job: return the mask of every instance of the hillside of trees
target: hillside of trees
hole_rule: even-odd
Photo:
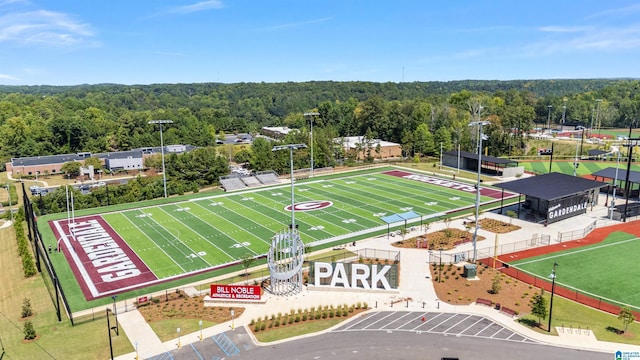
[[[215,146],[216,137],[238,132],[258,133],[262,126],[287,126],[301,129],[300,133],[284,140],[308,143],[309,120],[302,115],[305,111],[316,110],[321,114],[314,122],[314,143],[318,167],[331,165],[343,155],[333,146],[331,139],[345,136],[364,135],[367,139],[378,138],[402,144],[406,155],[435,155],[440,149],[440,142],[447,151],[459,143],[463,149],[472,150],[475,136],[467,123],[478,118],[490,121],[491,125],[485,128],[488,138],[485,145],[491,155],[517,154],[523,147],[522,133],[531,129],[535,123],[546,123],[550,104],[552,125],[561,122],[564,104],[566,123],[591,124],[596,115],[602,127],[627,127],[640,111],[639,81],[623,79],[586,79],[576,80],[469,81],[396,83],[348,82],[255,83],[222,84],[218,83],[137,85],[130,86],[109,84],[69,86],[0,86],[0,161],[3,165],[11,158],[65,153],[117,151],[146,146],[157,146],[159,141],[157,128],[147,122],[151,120],[170,119],[175,123],[165,128],[164,137],[165,144],[189,144],[201,147]],[[251,148],[230,154],[260,170],[265,166],[273,166],[277,170],[287,165],[286,159],[256,159],[255,148],[270,149],[270,144],[258,143]]]

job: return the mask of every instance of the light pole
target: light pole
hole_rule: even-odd
[[[599,108],[600,104],[602,101],[602,99],[596,99],[596,118],[595,123],[596,121],[596,126],[598,126],[598,134],[600,138],[601,132],[601,127],[599,121]]]
[[[112,297],[113,301],[113,312],[116,322],[115,331],[116,329],[116,335],[119,336],[119,328],[117,314],[116,305],[116,301],[117,295],[113,295]]]
[[[552,105],[548,105],[548,114],[547,129],[550,134],[551,129],[550,128],[550,120],[551,110],[553,106]]]
[[[552,313],[555,285],[556,271],[558,264],[557,262],[554,262],[552,272],[549,277],[552,279],[552,286],[551,290],[550,307],[549,315],[548,328],[548,332],[552,331],[551,330]]]
[[[443,249],[441,247],[439,250],[439,271],[438,282],[441,283],[442,271],[442,253]]]
[[[310,177],[313,177],[314,171],[314,163],[313,150],[314,146],[313,141],[313,116],[317,116],[321,115],[317,112],[307,112],[302,115],[305,116],[309,116],[310,122],[310,150],[311,162]]]
[[[618,149],[617,159],[615,175],[614,181],[614,185],[611,203],[610,215],[610,219],[611,221],[613,217],[613,213],[615,209],[615,201],[617,185],[620,157],[620,149]]]
[[[161,151],[162,167],[163,177],[163,181],[164,197],[167,198],[166,176],[165,165],[164,155],[163,134],[163,124],[171,124],[174,122],[171,120],[153,120],[148,122],[148,124],[158,124],[160,125],[160,129]]]
[[[204,340],[203,339],[202,327],[203,323],[202,320],[199,320],[200,334],[200,341]]]
[[[477,234],[479,226],[479,218],[480,196],[480,184],[482,156],[483,127],[483,126],[491,124],[487,121],[478,121],[474,122],[470,122],[469,126],[478,126],[478,152],[477,175],[476,190],[475,213],[475,227],[473,237],[473,261],[476,262],[477,250]]]
[[[562,131],[565,123],[566,105],[566,100],[567,102],[566,96],[563,100],[563,107],[561,131]]]
[[[580,142],[576,141],[576,151],[574,163],[574,170],[573,175],[574,177],[577,176],[577,169],[579,165],[578,162],[578,155],[579,143]]]
[[[284,150],[288,149],[290,153],[290,170],[291,192],[291,233],[295,232],[295,209],[294,186],[293,163],[293,149],[303,149],[307,147],[305,144],[289,144],[287,145],[280,145],[272,147],[272,151],[277,151]]]

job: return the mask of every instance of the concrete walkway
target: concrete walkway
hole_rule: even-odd
[[[396,248],[390,244],[401,239],[396,236],[389,238],[385,235],[358,241],[355,247],[349,246],[348,250],[371,249],[401,251],[401,278],[398,290],[389,292],[379,291],[356,291],[349,289],[326,288],[316,289],[311,286],[292,296],[276,296],[269,294],[263,295],[264,303],[256,304],[243,304],[245,312],[234,321],[233,327],[247,325],[254,319],[291,310],[328,305],[366,303],[374,310],[449,312],[455,312],[481,315],[524,336],[549,345],[605,352],[611,354],[617,350],[632,351],[640,351],[640,346],[625,345],[598,341],[593,335],[583,331],[579,333],[573,329],[558,329],[558,336],[542,334],[520,325],[511,317],[492,308],[480,305],[456,306],[439,301],[434,290],[429,264],[429,252],[423,249]],[[545,226],[493,213],[484,213],[481,217],[492,217],[521,226],[520,230],[500,235],[500,245],[531,239],[533,233],[550,235],[552,245],[557,241],[557,233],[583,229],[597,220],[600,224],[614,224],[606,219],[607,209],[604,205],[598,205],[584,215]],[[138,343],[139,352],[142,358],[160,354],[177,348],[177,339],[161,343],[138,311],[134,310],[118,315],[120,323],[132,343]],[[203,337],[207,337],[227,331],[232,327],[231,321],[202,330]],[[495,234],[480,229],[479,234],[488,239],[477,243],[478,248],[493,246]],[[180,341],[183,346],[200,340],[200,332],[182,335]],[[466,243],[449,252],[451,254],[472,249],[472,243]],[[450,222],[449,227],[464,229],[462,218]],[[443,222],[431,224],[429,232],[437,231],[446,227]],[[406,238],[423,235],[418,225]],[[135,353],[117,357],[121,360],[135,358]],[[238,306],[238,304],[221,302],[215,306]],[[602,197],[600,203],[605,204]]]
[[[147,358],[167,351],[166,349],[158,337],[138,310],[118,314],[118,321],[120,326],[128,336],[134,347],[137,345],[139,355],[141,359]],[[133,356],[129,355],[128,359],[135,358],[135,352]]]

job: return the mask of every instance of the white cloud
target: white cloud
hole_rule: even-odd
[[[189,5],[178,6],[167,9],[166,13],[182,14],[186,14],[214,9],[224,8],[223,2],[219,0],[208,0],[199,2]]]
[[[271,26],[266,29],[268,30],[277,30],[284,29],[301,27],[324,22],[328,21],[332,19],[331,17],[327,17],[323,18],[320,18],[301,22],[289,23]]]
[[[89,26],[78,21],[63,13],[41,10],[24,12],[10,12],[0,16],[0,42],[10,42],[22,45],[30,45],[37,44],[59,46],[95,44],[90,40],[94,35]]]
[[[640,11],[640,4],[635,4],[620,8],[615,8],[602,11],[594,13],[584,18],[586,19],[591,19],[607,17],[613,17],[628,16]]]
[[[18,81],[19,79],[13,76],[6,74],[4,74],[0,73],[0,80],[7,80],[14,81]]]
[[[584,32],[590,29],[589,27],[571,26],[545,26],[538,28],[538,30],[543,32],[560,33],[561,33]]]

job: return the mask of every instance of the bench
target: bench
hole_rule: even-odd
[[[491,307],[492,305],[492,301],[487,299],[479,298],[476,299],[476,304],[486,305],[487,306]]]
[[[505,307],[501,307],[500,311],[512,317],[515,317],[517,315],[516,311],[513,310]]]

